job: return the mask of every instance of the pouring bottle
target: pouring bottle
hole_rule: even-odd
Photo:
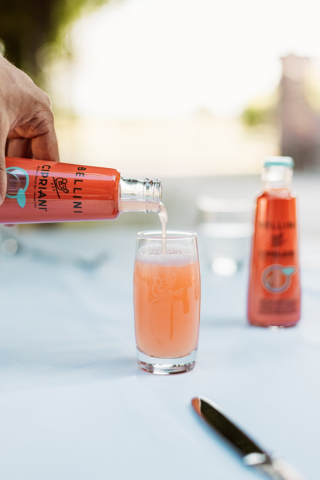
[[[6,198],[0,209],[0,224],[65,222],[95,220],[107,220],[116,219],[120,213],[129,211],[160,212],[162,188],[160,180],[151,180],[147,178],[142,180],[123,177],[116,169],[62,163],[6,157],[7,187]]]

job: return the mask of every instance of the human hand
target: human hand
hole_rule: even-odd
[[[54,119],[49,96],[34,84],[32,80],[23,72],[11,64],[0,55],[0,205],[5,201],[7,182],[5,156],[25,158],[33,158],[46,160],[59,161],[58,145],[54,127]]]

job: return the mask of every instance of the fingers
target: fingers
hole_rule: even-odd
[[[32,158],[31,140],[29,139],[19,138],[15,138],[13,139],[9,139],[7,142],[6,156],[12,157],[25,158]]]
[[[54,116],[52,110],[52,106],[50,97],[45,92],[41,91],[45,105],[46,105],[44,115],[43,121],[39,124],[38,129],[39,130],[38,135],[33,138],[32,143],[32,149],[33,155],[35,159],[52,160],[50,161],[60,162],[58,143],[54,126]],[[44,132],[40,131],[44,128]]]
[[[17,138],[31,139],[31,147],[34,158],[59,162],[59,155],[58,144],[54,126],[54,117],[49,105],[42,102],[41,106],[41,110],[36,113],[24,123],[17,125],[14,130],[10,132],[10,140]]]
[[[47,132],[33,138],[32,139],[32,152],[35,159],[49,160],[57,162],[61,161],[60,160],[59,155],[58,144],[56,134],[54,128],[53,122],[48,125]]]
[[[28,157],[46,160],[59,161],[58,143],[54,127],[54,119],[49,96],[34,84],[29,77],[9,63],[0,59],[0,63],[3,68],[0,71],[0,122],[3,115],[9,121],[9,128],[6,128],[6,133],[9,139],[7,151],[8,155],[20,157]],[[0,131],[2,137],[0,146],[4,159],[5,143],[6,138],[3,138],[3,131]],[[1,188],[1,173],[0,175],[0,190]],[[31,144],[31,152],[28,145]],[[24,140],[29,139],[30,143]]]
[[[4,201],[6,196],[7,186],[6,164],[5,163],[5,152],[6,140],[9,129],[8,120],[2,117],[0,120],[0,206]]]
[[[5,199],[7,186],[7,178],[6,171],[5,158],[3,149],[1,149],[0,162],[0,205],[2,205]]]

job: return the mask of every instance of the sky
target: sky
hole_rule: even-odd
[[[76,22],[70,34],[71,44],[74,58],[68,75],[71,95],[71,106],[75,113],[85,116],[99,116],[109,118],[146,118],[174,116],[188,114],[204,108],[217,115],[230,116],[238,115],[254,98],[270,94],[277,86],[281,73],[280,57],[290,53],[320,58],[320,30],[319,26],[320,2],[316,0],[271,0],[267,2],[258,0],[122,0],[105,6]]]

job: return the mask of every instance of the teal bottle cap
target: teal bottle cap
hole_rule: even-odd
[[[294,168],[294,161],[291,157],[283,156],[272,156],[268,157],[265,157],[263,163],[264,167],[267,168],[273,166],[284,166],[288,168]]]

